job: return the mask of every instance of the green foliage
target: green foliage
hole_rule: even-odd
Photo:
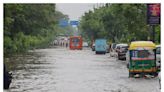
[[[55,10],[55,4],[4,4],[4,52],[5,54],[14,53],[25,52],[30,49],[47,47],[51,41],[53,41],[58,33],[58,22],[61,18],[65,18],[68,19],[68,16],[63,14],[60,12]],[[63,30],[65,29],[60,29]]]
[[[83,36],[90,39],[103,38],[101,37],[108,39],[110,43],[111,42],[125,42],[129,43],[132,40],[148,40],[149,37],[152,37],[151,34],[150,30],[149,32],[149,27],[146,23],[146,4],[107,4],[104,6],[93,10],[95,11],[90,11],[86,13],[85,14],[81,19],[80,24],[81,24],[80,27],[81,32]],[[157,33],[156,39],[159,43],[160,35],[160,29],[158,26],[156,29],[156,35]]]

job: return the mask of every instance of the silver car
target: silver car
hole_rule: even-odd
[[[116,47],[115,52],[115,56],[119,59],[126,58],[126,52],[127,50],[126,49],[128,48],[128,44],[121,43],[123,44],[117,44]]]

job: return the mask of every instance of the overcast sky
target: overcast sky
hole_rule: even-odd
[[[85,3],[87,4],[82,3],[84,4],[80,3],[75,4],[77,3],[73,4],[69,3],[70,4],[66,4],[62,3],[64,4],[59,3],[61,4],[56,4],[57,10],[61,11],[62,13],[68,15],[71,21],[72,20],[79,20],[80,17],[86,12],[93,9],[93,6],[96,5],[91,3],[89,4]]]

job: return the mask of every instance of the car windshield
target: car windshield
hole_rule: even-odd
[[[157,47],[156,50],[156,54],[160,54],[160,52],[161,48],[159,47]]]
[[[122,50],[128,50],[128,46],[124,46],[120,48],[122,48]]]
[[[112,47],[113,49],[117,47],[115,46],[118,44],[112,44]]]
[[[116,49],[120,49],[120,46],[116,46]]]
[[[128,46],[122,46],[122,48],[128,48]]]

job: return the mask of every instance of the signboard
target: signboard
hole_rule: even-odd
[[[76,26],[80,23],[77,21],[70,21],[70,25],[76,25]]]
[[[68,20],[62,19],[59,21],[59,25],[60,27],[64,27],[68,26]]]
[[[154,25],[160,24],[160,9],[161,5],[159,4],[147,4],[147,24]]]

